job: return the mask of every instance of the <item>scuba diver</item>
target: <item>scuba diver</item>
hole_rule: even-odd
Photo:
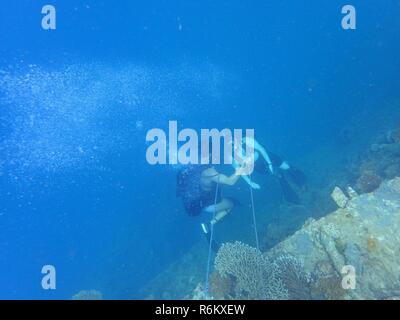
[[[192,217],[200,215],[202,212],[207,213],[214,213],[214,217],[207,223],[201,223],[202,230],[209,242],[211,237],[210,231],[212,227],[220,221],[231,212],[234,207],[238,206],[239,202],[232,198],[222,197],[220,185],[234,186],[241,176],[253,189],[260,189],[260,186],[252,180],[248,170],[249,161],[253,162],[254,170],[262,174],[271,174],[278,177],[286,201],[298,204],[300,200],[288,181],[289,180],[299,187],[304,187],[306,180],[305,175],[299,170],[292,167],[278,156],[269,152],[254,139],[244,138],[242,144],[251,144],[254,148],[254,154],[249,156],[243,153],[243,147],[239,161],[233,161],[233,165],[235,172],[230,177],[218,172],[212,165],[190,165],[180,170],[177,175],[177,185],[176,196],[182,198],[183,203],[186,213]],[[213,241],[211,244],[214,250],[218,250],[218,245]],[[238,156],[236,150],[234,150],[236,156]]]
[[[209,242],[210,240],[210,228],[223,219],[234,207],[238,202],[232,198],[222,197],[220,185],[234,186],[246,169],[244,166],[236,166],[234,174],[227,176],[219,172],[211,165],[191,165],[178,172],[177,179],[177,189],[176,196],[182,198],[185,210],[189,216],[198,216],[203,212],[210,213],[214,213],[214,217],[210,222],[201,224],[202,230]],[[215,241],[212,248],[217,248]]]
[[[288,162],[277,155],[267,151],[266,149],[253,138],[246,137],[242,140],[243,144],[251,144],[254,149],[254,171],[255,171],[261,174],[269,174],[277,177],[282,190],[285,201],[295,204],[300,204],[300,199],[298,195],[291,185],[292,184],[300,189],[304,190],[307,180],[305,174],[299,169],[289,165]],[[250,176],[241,176],[253,189],[260,189],[260,186],[252,180]],[[233,166],[234,168],[238,166],[238,163],[234,161]]]

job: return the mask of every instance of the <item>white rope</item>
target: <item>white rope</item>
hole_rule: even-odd
[[[209,298],[209,279],[211,266],[212,246],[213,239],[214,233],[214,224],[211,223],[210,234],[208,253],[207,270],[206,272],[205,291],[206,298]],[[260,250],[259,243],[258,235],[256,218],[254,204],[253,190],[251,186],[250,187],[250,192],[251,202],[253,221],[253,225],[255,234],[256,246],[258,250]],[[216,188],[214,204],[213,217],[212,222],[215,218],[216,214],[216,206],[218,198],[219,185],[218,181]],[[250,178],[251,180],[251,175]]]
[[[253,221],[253,225],[255,234],[256,246],[259,251],[260,247],[259,249],[259,243],[257,227],[256,217],[255,213],[254,202],[253,193],[253,189],[250,185],[251,206],[252,208]],[[251,180],[251,175],[250,178]]]
[[[206,298],[209,298],[209,278],[211,266],[212,246],[214,230],[214,225],[215,224],[211,223],[210,234],[209,244],[208,253],[208,258],[206,275],[205,288],[205,292]],[[215,218],[216,214],[216,206],[218,198],[219,184],[219,174],[218,176],[218,180],[216,188],[214,204],[213,217],[212,222]]]

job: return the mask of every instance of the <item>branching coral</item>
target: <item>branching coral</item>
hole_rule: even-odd
[[[283,254],[273,261],[278,266],[277,270],[279,271],[279,277],[282,281],[289,294],[288,298],[291,300],[307,300],[311,298],[311,291],[310,287],[311,281],[311,277],[304,270],[304,265],[296,258],[287,254]]]
[[[236,281],[236,298],[243,299],[285,299],[289,298],[287,290],[284,286],[282,280],[278,277],[279,273],[277,269],[277,265],[273,263],[264,255],[258,250],[240,242],[223,244],[218,252],[215,262],[215,269],[223,276],[233,276]]]

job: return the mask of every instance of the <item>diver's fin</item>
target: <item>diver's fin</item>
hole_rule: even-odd
[[[282,174],[279,178],[279,182],[281,186],[283,194],[284,197],[286,201],[295,204],[300,204],[300,199],[297,194],[290,185],[287,181],[283,175]]]
[[[210,233],[210,223],[201,223],[201,227],[203,232],[205,235],[209,235]]]

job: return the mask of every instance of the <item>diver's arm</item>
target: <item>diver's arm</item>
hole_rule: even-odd
[[[255,189],[259,189],[261,188],[260,185],[252,181],[249,176],[242,176],[243,179],[248,183],[251,188]]]
[[[242,177],[251,188],[256,189],[260,189],[260,185],[252,181],[250,177],[246,175],[242,175]],[[236,169],[240,167],[239,163],[237,161],[233,160],[232,166]]]
[[[247,137],[246,139],[246,143],[250,143],[253,144],[254,148],[254,150],[256,150],[260,153],[267,163],[269,167],[271,173],[274,173],[272,162],[267,152],[264,147],[260,144],[254,139],[251,139]]]
[[[236,169],[234,174],[230,176],[229,177],[223,174],[218,174],[218,175],[213,177],[212,180],[212,181],[217,183],[231,186],[235,185],[239,178],[241,177],[242,173],[242,172],[246,169],[241,167]]]

